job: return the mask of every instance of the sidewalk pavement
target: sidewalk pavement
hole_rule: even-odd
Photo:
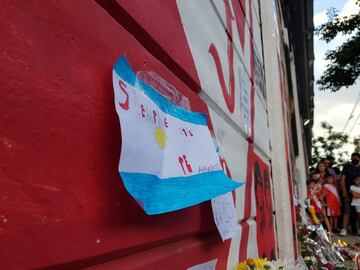
[[[338,242],[339,239],[342,242],[346,242],[347,244],[360,243],[360,236],[359,236],[355,234],[349,234],[346,236],[341,236],[337,234],[334,234],[331,238],[331,242]],[[346,262],[347,267],[349,267],[349,269],[357,269],[354,262],[350,260]]]
[[[333,242],[337,242],[340,238],[340,241],[348,243],[360,243],[360,236],[358,236],[355,234],[348,234],[348,235],[343,237],[338,234],[334,234],[331,238],[332,243]]]

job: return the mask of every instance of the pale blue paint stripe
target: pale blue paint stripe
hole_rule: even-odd
[[[141,90],[164,112],[175,117],[187,122],[200,125],[207,125],[206,118],[207,118],[207,114],[189,111],[172,103],[165,97],[155,90],[150,86],[138,78],[132,69],[124,55],[122,55],[116,62],[113,68],[118,75],[122,78],[128,83],[135,86],[136,82],[140,84],[141,88],[137,89]]]
[[[147,214],[152,215],[173,211],[195,205],[231,191],[239,187],[244,184],[232,180],[226,176],[222,170],[219,170],[186,177],[177,177],[162,179],[154,175],[141,173],[133,173],[119,172],[127,190],[142,206]]]

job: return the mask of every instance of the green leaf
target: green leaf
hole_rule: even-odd
[[[315,29],[315,34],[320,36],[321,39],[329,42],[335,38],[339,34],[351,36],[343,44],[336,48],[327,52],[324,59],[329,61],[325,71],[317,82],[320,90],[329,90],[333,92],[339,91],[343,87],[348,87],[354,84],[360,75],[360,12],[349,16],[339,17],[336,9],[333,8],[327,11],[328,21]],[[360,7],[360,0],[355,3]]]

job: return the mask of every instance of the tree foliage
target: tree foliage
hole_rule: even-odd
[[[324,136],[313,137],[312,142],[312,151],[311,166],[316,166],[316,165],[320,159],[327,156],[331,156],[335,157],[337,164],[341,165],[348,161],[349,155],[347,151],[343,150],[344,146],[349,143],[349,138],[348,134],[341,132],[337,132],[333,131],[333,127],[329,123],[325,122],[321,122],[321,127],[326,132]]]
[[[325,59],[330,61],[321,77],[317,82],[320,90],[329,90],[336,93],[343,86],[348,87],[354,84],[357,79],[360,75],[360,12],[350,16],[339,17],[336,9],[333,8],[328,11],[328,21],[315,29],[315,33],[321,36],[321,39],[329,42],[335,38],[338,34],[349,35],[351,36],[341,45],[333,50],[329,50],[325,55]],[[357,0],[356,4],[360,7],[360,0]]]
[[[355,147],[354,153],[355,152],[356,152],[360,153],[360,135],[358,136],[353,138],[353,144]]]

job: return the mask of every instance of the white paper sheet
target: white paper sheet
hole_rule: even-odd
[[[232,193],[230,192],[223,195],[217,197],[211,200],[214,218],[216,225],[221,236],[223,241],[224,241],[233,237],[237,234],[237,222],[235,209],[233,201]]]
[[[155,175],[163,179],[165,178],[196,175],[200,173],[212,171],[221,170],[221,164],[216,152],[215,147],[206,122],[206,116],[203,116],[205,124],[200,124],[195,121],[201,118],[200,114],[192,112],[182,112],[181,109],[176,110],[186,118],[193,116],[195,122],[188,121],[163,111],[156,102],[148,97],[139,87],[135,87],[122,78],[114,71],[113,76],[116,110],[119,114],[121,126],[122,144],[119,171],[123,172],[140,173],[145,173]],[[119,106],[128,100],[128,107],[125,109]]]
[[[196,265],[186,269],[189,270],[215,270],[216,268],[217,259],[213,259],[215,260],[208,261],[208,262]]]
[[[137,78],[125,56],[121,56],[115,63],[113,69],[113,80],[115,103],[115,107],[118,114],[121,127],[121,138],[122,142],[119,166],[119,173],[126,189],[144,210],[148,215],[160,214],[180,209],[198,204],[235,189],[243,184],[232,180],[225,175],[211,135],[208,126],[206,114],[190,111],[175,105],[156,90]]]

